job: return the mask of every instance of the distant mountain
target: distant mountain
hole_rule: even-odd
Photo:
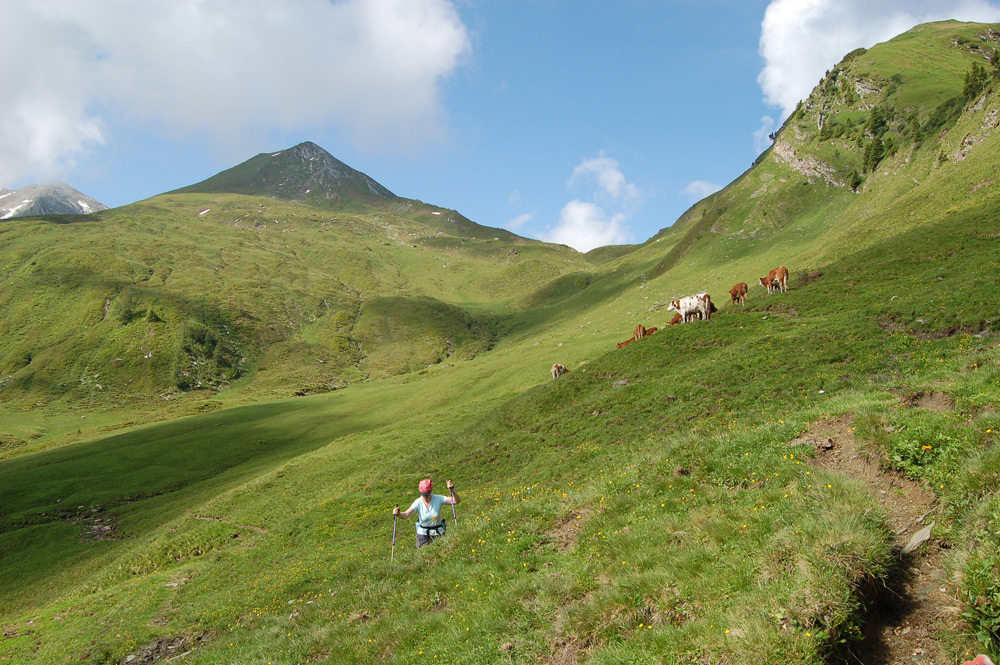
[[[230,193],[268,196],[323,207],[354,207],[359,203],[368,205],[397,199],[392,192],[368,176],[348,166],[312,142],[305,142],[288,149],[273,153],[261,153],[245,162],[196,184],[178,190],[174,193]]]
[[[30,185],[16,190],[0,189],[0,219],[55,214],[85,214],[108,209],[107,206],[62,182],[57,182],[47,185]]]

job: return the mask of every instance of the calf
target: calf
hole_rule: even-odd
[[[788,271],[786,267],[781,266],[770,271],[767,277],[763,277],[759,279],[761,285],[767,289],[769,295],[773,293],[776,287],[782,292],[787,291]]]
[[[704,321],[709,321],[714,308],[708,293],[702,293],[690,296],[687,296],[676,301],[672,301],[668,307],[668,311],[675,311],[680,314],[684,323],[688,322],[695,316],[700,316]]]
[[[748,290],[748,286],[744,281],[731,288],[730,292],[732,305],[738,302],[741,306],[745,305],[745,302]]]
[[[557,379],[560,376],[570,371],[564,365],[557,363],[553,363],[552,367],[550,372],[553,380]]]
[[[669,326],[673,326],[677,324],[682,322],[682,318],[681,314],[677,313],[676,313],[671,320],[667,325]]]
[[[644,336],[649,336],[654,334],[658,331],[658,327],[651,327],[653,328],[649,328],[645,329]]]
[[[638,324],[635,328],[633,334],[633,339],[636,340],[641,339],[646,333],[646,329],[642,324]]]
[[[618,344],[617,342],[616,349],[620,349],[630,344],[635,340],[634,336],[633,338],[629,338],[629,339],[619,343]]]

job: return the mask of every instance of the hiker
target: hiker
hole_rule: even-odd
[[[442,516],[442,506],[447,505],[456,505],[460,503],[460,498],[454,490],[454,483],[447,479],[446,484],[451,496],[432,494],[432,482],[430,478],[419,481],[418,488],[420,495],[407,510],[401,512],[398,505],[393,508],[393,515],[407,518],[416,512],[418,516],[416,527],[416,547],[420,548],[432,542],[433,538],[445,534],[446,524]]]

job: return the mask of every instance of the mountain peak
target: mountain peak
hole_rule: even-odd
[[[107,209],[107,206],[64,183],[59,181],[45,185],[34,184],[15,190],[0,188],[0,219],[55,214],[84,214]]]
[[[337,205],[351,205],[359,202],[374,203],[397,198],[392,192],[365,174],[350,167],[314,143],[307,141],[287,149],[271,153],[262,153],[241,164],[199,183],[176,191],[182,193],[224,192],[273,196],[281,199],[324,206]]]

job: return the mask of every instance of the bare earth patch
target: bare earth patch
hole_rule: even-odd
[[[903,406],[928,410],[939,412],[951,412],[954,408],[954,404],[950,397],[941,392],[933,391],[921,391],[900,399],[900,401]]]
[[[577,665],[579,659],[584,649],[579,639],[574,636],[565,636],[556,640],[553,646],[553,654],[542,662],[546,665]]]
[[[936,510],[936,502],[932,494],[915,482],[899,474],[882,469],[878,461],[857,446],[851,428],[845,418],[817,422],[810,431],[799,438],[796,443],[812,443],[816,451],[814,465],[825,470],[845,474],[855,478],[877,497],[885,509],[890,526],[896,534],[897,572],[868,607],[864,640],[852,646],[847,658],[848,662],[870,665],[897,665],[918,663],[922,665],[950,665],[955,657],[943,650],[938,636],[951,627],[958,610],[953,596],[952,585],[943,568],[944,554],[939,544],[933,537],[932,513]],[[931,537],[921,544],[928,531]]]
[[[565,552],[574,546],[578,540],[582,523],[588,512],[587,511],[573,511],[560,521],[547,535],[555,545],[558,551]]]
[[[137,652],[128,656],[119,661],[120,665],[150,665],[160,662],[169,662],[188,654],[207,640],[208,633],[200,635],[183,634],[171,637],[164,637],[158,638],[139,648]]]

